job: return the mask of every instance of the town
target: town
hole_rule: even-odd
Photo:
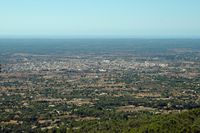
[[[2,131],[12,131],[13,127],[18,131],[46,131],[50,129],[57,128],[66,127],[66,130],[71,130],[78,131],[85,122],[113,120],[118,119],[126,119],[144,114],[154,115],[178,113],[193,109],[200,107],[200,56],[199,52],[190,52],[184,49],[174,49],[165,53],[150,54],[146,55],[135,53],[128,54],[124,53],[91,54],[71,55],[62,56],[42,55],[19,53],[14,53],[11,55],[1,55],[1,59],[7,59],[1,64],[0,83],[0,123]]]

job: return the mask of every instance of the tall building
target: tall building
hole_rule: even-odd
[[[0,74],[2,71],[2,65],[0,63]]]

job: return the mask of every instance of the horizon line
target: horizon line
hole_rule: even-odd
[[[169,36],[164,37],[158,36],[160,37],[152,36],[152,37],[150,36],[142,37],[143,36],[139,37],[121,36],[118,36],[120,37],[114,36],[78,36],[74,37],[66,36],[5,36],[7,37],[3,36],[0,36],[0,39],[200,39],[200,36],[178,36],[180,37],[176,36]]]

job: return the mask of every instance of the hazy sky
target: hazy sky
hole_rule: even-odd
[[[46,37],[50,36],[65,37],[200,37],[200,0],[0,0],[0,37]]]

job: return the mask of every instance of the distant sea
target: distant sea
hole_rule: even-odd
[[[50,55],[61,54],[78,54],[83,53],[81,54],[94,53],[109,53],[116,52],[123,53],[130,52],[128,53],[135,52],[139,53],[142,52],[164,52],[168,50],[175,49],[190,49],[195,51],[199,51],[200,49],[200,39],[0,39],[0,54],[4,53],[5,54],[19,53],[40,54],[46,54]]]

